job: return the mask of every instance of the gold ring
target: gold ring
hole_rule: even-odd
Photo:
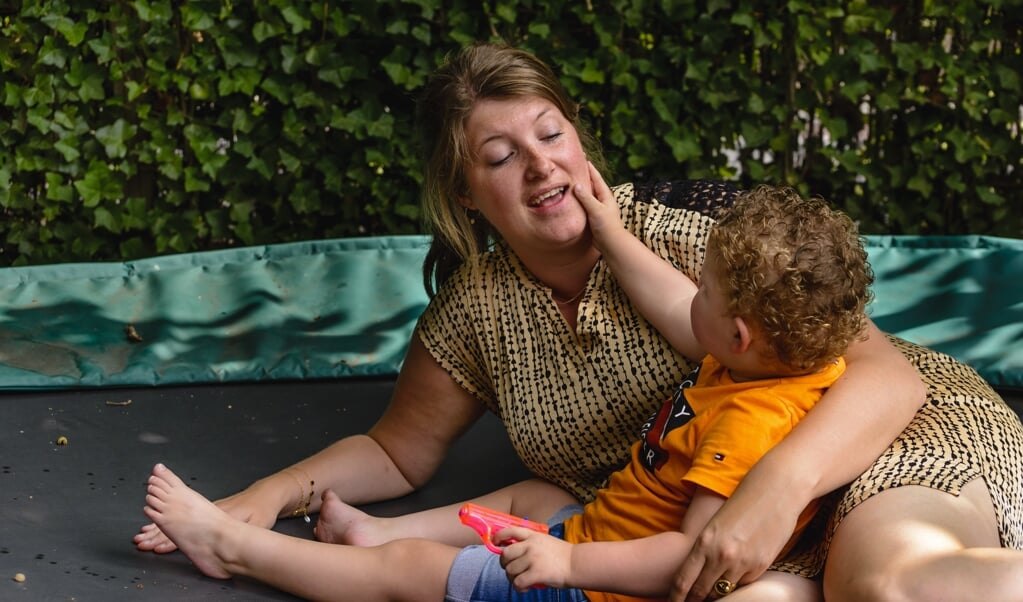
[[[727,579],[721,578],[714,585],[714,590],[718,595],[723,596],[730,594],[735,589],[736,585]]]

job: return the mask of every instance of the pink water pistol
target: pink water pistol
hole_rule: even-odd
[[[541,533],[548,533],[549,529],[547,525],[498,511],[486,508],[473,503],[466,503],[459,510],[459,517],[462,523],[472,528],[477,532],[488,549],[496,554],[500,554],[502,550],[492,539],[493,535],[507,527],[514,526],[525,527]],[[497,542],[502,545],[515,542],[514,540]]]

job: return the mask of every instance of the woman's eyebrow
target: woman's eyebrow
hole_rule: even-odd
[[[491,141],[505,137],[504,133],[495,133],[480,141],[476,148],[481,148]],[[539,121],[547,114],[551,111],[551,107],[544,107],[536,116],[533,122],[534,124]]]

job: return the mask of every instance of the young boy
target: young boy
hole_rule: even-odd
[[[790,430],[845,369],[840,354],[864,329],[871,276],[864,249],[851,221],[818,200],[804,200],[790,189],[762,187],[746,194],[721,215],[710,235],[700,287],[651,252],[624,228],[609,190],[591,167],[596,197],[577,187],[575,193],[587,210],[591,232],[605,260],[640,311],[682,354],[706,359],[645,426],[627,467],[614,474],[592,503],[580,509],[568,493],[537,479],[514,485],[474,500],[496,510],[550,520],[551,536],[512,526],[495,535],[497,540],[513,540],[498,557],[481,545],[458,549],[475,535],[457,522],[457,505],[392,519],[372,518],[326,493],[316,536],[322,540],[359,545],[334,545],[294,538],[236,521],[193,490],[160,464],[149,479],[146,514],[208,576],[225,578],[237,574],[252,576],[291,593],[314,599],[507,600],[537,584],[548,588],[531,590],[529,599],[612,600],[667,596],[676,570],[698,534],[756,461]],[[734,599],[765,599],[770,588],[766,577],[733,593]],[[715,589],[720,596],[730,594],[742,576],[722,575]],[[802,531],[816,508],[810,506],[801,517],[792,540]]]

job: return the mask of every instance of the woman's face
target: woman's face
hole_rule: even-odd
[[[566,244],[577,243],[586,235],[586,213],[571,192],[577,182],[590,189],[587,161],[575,128],[550,101],[537,97],[480,100],[466,120],[466,134],[473,158],[465,170],[469,196],[461,200],[464,206],[478,211],[518,253],[563,249]]]

